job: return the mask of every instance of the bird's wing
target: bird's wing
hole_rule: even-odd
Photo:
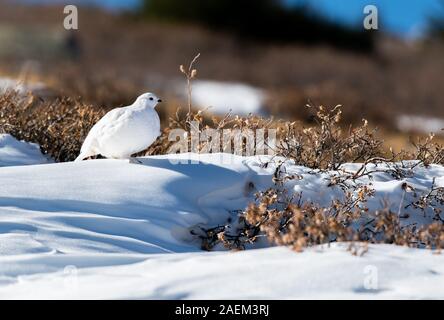
[[[131,116],[129,110],[125,108],[117,108],[110,111],[97,122],[92,128],[85,139],[80,152],[88,152],[96,146],[98,141],[103,137],[108,135],[112,135],[124,122],[127,117]]]

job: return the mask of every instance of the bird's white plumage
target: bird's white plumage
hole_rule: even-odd
[[[157,138],[160,134],[160,120],[158,115],[154,108],[160,100],[154,94],[146,93],[137,98],[137,100],[130,106],[114,109],[110,111],[95,124],[88,134],[82,146],[80,154],[75,161],[79,161],[91,156],[99,154],[107,158],[125,159],[129,158],[133,154],[142,151],[151,145]]]

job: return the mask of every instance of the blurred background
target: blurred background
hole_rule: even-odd
[[[402,146],[410,133],[425,134],[432,132],[442,136],[444,125],[444,0],[285,0],[125,0],[72,0],[68,2],[56,0],[0,0],[0,91],[13,87],[22,92],[30,91],[46,100],[65,96],[79,99],[98,107],[110,108],[130,104],[141,92],[154,91],[167,102],[159,110],[164,121],[180,106],[185,106],[186,92],[185,81],[179,70],[179,64],[187,65],[198,52],[202,53],[197,63],[198,75],[193,87],[194,105],[199,108],[210,107],[209,112],[222,115],[231,109],[236,114],[245,115],[251,113],[291,120],[312,121],[306,103],[331,107],[342,104],[345,123],[356,123],[365,118],[380,129],[390,143]],[[79,12],[79,30],[65,30],[63,9],[66,4],[76,4]],[[363,9],[368,4],[377,5],[379,17],[379,30],[365,30]]]

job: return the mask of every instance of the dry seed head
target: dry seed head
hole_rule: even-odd
[[[364,119],[362,119],[363,123],[363,127],[367,127],[368,125],[368,120]]]

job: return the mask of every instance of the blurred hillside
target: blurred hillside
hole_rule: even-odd
[[[47,83],[57,95],[77,97],[99,106],[113,107],[129,103],[140,93],[148,90],[157,92],[172,104],[170,111],[179,105],[182,97],[176,93],[177,83],[182,84],[178,66],[187,63],[198,52],[202,53],[197,65],[199,79],[234,82],[251,85],[266,91],[265,111],[277,118],[311,120],[305,107],[307,102],[329,106],[343,104],[345,121],[358,122],[364,117],[381,127],[395,131],[398,117],[405,114],[444,118],[444,97],[442,91],[444,80],[444,47],[442,42],[435,40],[407,42],[378,33],[372,37],[372,50],[352,50],[333,44],[334,32],[329,32],[330,21],[320,22],[294,9],[287,12],[289,29],[281,28],[271,13],[268,21],[265,13],[283,10],[269,1],[254,1],[261,4],[255,9],[262,14],[250,17],[248,7],[236,6],[236,10],[229,10],[232,1],[225,1],[227,7],[208,9],[220,13],[218,18],[194,21],[202,13],[197,9],[198,0],[189,1],[189,7],[181,6],[177,10],[191,10],[193,13],[175,13],[166,7],[173,0],[161,1],[152,0],[143,8],[142,15],[131,13],[122,14],[106,12],[96,8],[79,7],[79,30],[70,32],[62,29],[63,10],[61,6],[39,5],[20,5],[14,2],[1,2],[0,21],[0,72],[3,76],[17,77],[24,76]],[[306,27],[319,23],[322,27],[312,29]],[[249,33],[256,30],[252,26],[259,28],[256,36]],[[172,22],[173,13],[181,16]],[[268,26],[273,26],[267,34]],[[361,32],[351,32],[355,36]]]

